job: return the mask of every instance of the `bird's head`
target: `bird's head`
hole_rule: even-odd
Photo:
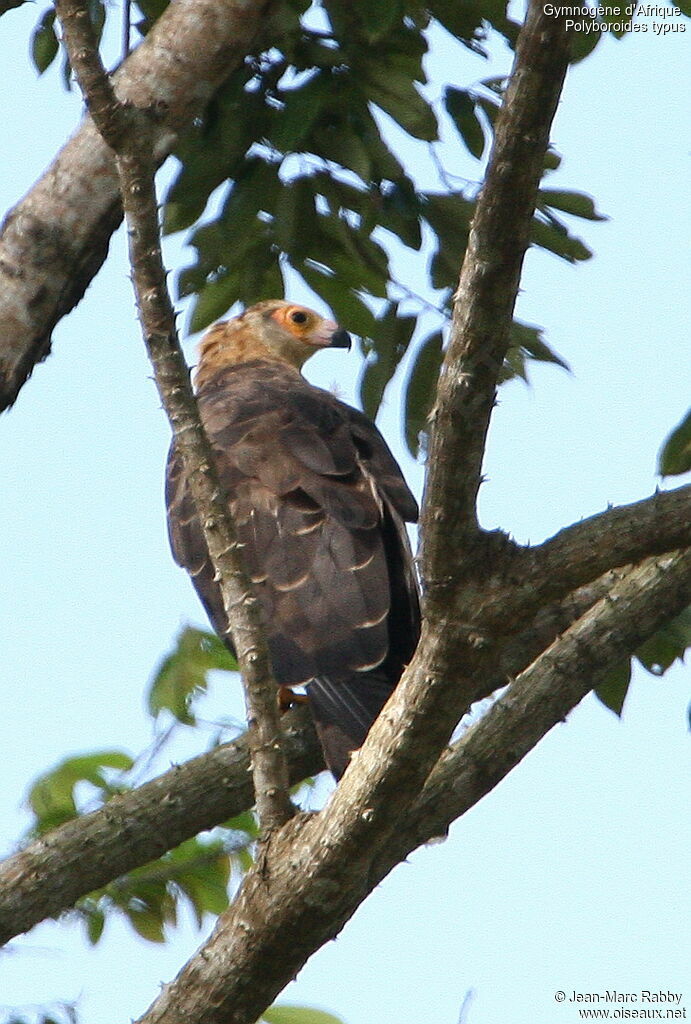
[[[307,307],[282,300],[267,300],[249,307],[238,317],[215,324],[205,335],[200,344],[200,359],[196,374],[196,383],[198,387],[217,370],[225,366],[257,359],[284,362],[300,370],[307,359],[318,350],[329,347],[350,348],[351,340],[349,334],[334,321],[325,318]]]

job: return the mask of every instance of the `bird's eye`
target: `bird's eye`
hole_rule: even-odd
[[[297,310],[290,313],[290,319],[293,323],[301,325],[306,323],[308,319],[308,315],[303,311]]]

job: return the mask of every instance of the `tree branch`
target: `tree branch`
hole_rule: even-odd
[[[318,946],[335,937],[366,895],[417,845],[446,832],[449,823],[490,791],[556,723],[568,713],[631,647],[639,644],[670,616],[691,602],[691,551],[632,570],[611,592],[547,650],[442,760],[418,799],[382,843],[352,844],[340,828],[335,803],[319,816],[290,821],[274,849],[271,862],[250,872],[234,905],[224,914],[210,939],[140,1020],[142,1024],[251,1024]]]
[[[117,796],[100,809],[63,824],[0,864],[0,945],[48,917],[53,917],[75,905],[80,898],[158,857],[193,836],[242,813],[253,805],[254,799],[247,735],[173,768],[157,778],[128,793]],[[324,769],[323,756],[307,709],[299,706],[283,717],[285,748],[291,786]]]
[[[495,398],[498,378],[508,346],[510,327],[524,255],[529,243],[531,219],[542,174],[550,129],[568,64],[570,45],[564,16],[546,15],[543,5],[531,1],[518,42],[514,67],[496,125],[493,150],[473,221],[454,304],[452,330],[441,373],[436,407],[431,416],[430,464],[422,520],[422,570],[430,613],[444,618],[458,611],[458,594],[454,592],[456,580],[483,574],[482,548],[473,543],[478,537],[476,502],[487,430]]]
[[[674,490],[659,492],[643,500],[613,508],[567,527],[542,544],[527,548],[521,566],[522,587],[538,592],[540,603],[556,599],[618,566],[638,562],[645,558],[691,545],[691,484]]]
[[[61,22],[70,59],[94,122],[115,153],[124,211],[129,230],[130,258],[140,321],[161,400],[172,427],[177,453],[184,463],[210,555],[219,583],[244,686],[249,720],[249,736],[257,811],[264,830],[283,824],[294,811],[288,792],[288,776],[282,745],[276,689],[261,612],[244,566],[235,530],[217,475],[211,446],[200,421],[184,358],[180,348],[162,259],[154,178],[155,131],[150,110],[119,102],[102,65],[88,12],[81,0],[56,0],[56,8]]]
[[[416,847],[446,833],[450,824],[478,802],[506,776],[553,726],[565,720],[567,714],[608,676],[612,669],[691,602],[691,550],[651,560],[627,572],[602,599],[589,609],[543,652],[513,683],[478,723],[442,755],[420,796],[403,822],[387,852],[389,860],[379,867],[385,874]]]
[[[497,559],[497,580],[495,586],[487,586],[485,596],[476,596],[473,615],[478,627],[493,632],[513,632],[545,605],[561,600],[578,587],[586,585],[611,569],[686,546],[691,545],[691,484],[668,492],[660,492],[640,501],[611,509],[565,528],[544,543],[530,547],[514,546],[507,550],[507,560]],[[496,543],[497,535],[485,534],[488,544]],[[504,541],[500,534],[499,547],[505,548]]]
[[[0,310],[0,412],[13,403],[35,364],[48,356],[52,329],[79,301],[106,257],[109,241],[122,216],[117,174],[112,153],[88,117],[32,189],[6,216],[0,238],[0,289],[4,298]],[[190,124],[219,86],[244,60],[265,25],[274,0],[177,0],[167,8],[145,40],[113,76],[117,96],[141,108],[156,107],[161,116],[154,129],[156,159],[159,164],[172,149],[177,131]]]
[[[247,737],[242,737],[176,767],[129,793],[119,795],[98,810],[61,825],[0,864],[0,945],[48,917],[64,912],[90,892],[151,861],[191,837],[247,810],[254,802]],[[505,638],[496,675],[484,680],[483,690],[476,697],[483,697],[506,685],[578,617],[611,590],[619,577],[612,573],[559,603],[541,610],[535,622],[517,636]],[[282,723],[291,786],[324,769],[323,755],[308,710],[300,705],[284,717]]]

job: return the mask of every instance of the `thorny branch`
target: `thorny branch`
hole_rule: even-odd
[[[162,259],[154,179],[155,163],[153,147],[155,112],[119,102],[102,64],[88,12],[81,0],[55,0],[71,63],[96,126],[116,155],[124,211],[129,231],[130,255],[139,316],[161,399],[173,430],[177,450],[189,475],[190,487],[200,515],[209,552],[219,580],[231,634],[245,687],[257,811],[264,830],[282,825],[294,812],[288,793],[288,774],[283,752],[276,692],[260,611],[242,561],[234,526],[221,492],[209,443],[201,424],[189,381],[189,374],[177,338],[175,315],[167,287]]]
[[[27,194],[7,214],[0,228],[0,289],[4,298],[0,310],[0,412],[12,404],[35,365],[49,354],[53,327],[78,303],[106,257],[110,240],[123,216],[113,155],[88,116]],[[141,108],[156,105],[163,115],[156,125],[155,156],[160,164],[172,150],[178,131],[189,125],[215,92],[257,44],[259,33],[270,28],[272,12],[278,7],[277,0],[178,0],[168,6],[147,36],[113,75],[118,97]]]
[[[532,1],[525,24],[461,278],[451,340],[439,389],[424,517],[428,620],[418,653],[325,811],[314,817],[297,816],[273,837],[260,869],[248,874],[237,902],[221,920],[212,939],[143,1017],[142,1024],[252,1022],[314,950],[339,930],[375,884],[415,845],[445,831],[450,821],[492,788],[556,722],[588,692],[601,675],[690,601],[690,553],[666,556],[592,584],[580,599],[539,578],[541,568],[572,573],[569,590],[622,560],[634,559],[657,549],[638,545],[633,528],[617,538],[618,511],[602,521],[610,548],[592,556],[585,575],[574,568],[578,546],[587,544],[593,524],[579,524],[542,546],[542,555],[518,555],[543,591],[539,611],[524,588],[515,608],[514,632],[500,629],[488,613],[481,631],[472,611],[485,580],[484,614],[521,587],[515,578],[517,546],[478,530],[475,508],[482,456],[549,128],[568,60],[568,42],[562,19],[545,17],[541,4]],[[536,658],[482,721],[439,759],[440,752],[469,699],[502,683]],[[167,356],[174,336],[162,320],[151,327],[151,336]],[[649,524],[661,508],[665,517],[678,499],[664,497],[655,511],[649,503],[634,515]],[[150,252],[138,252],[136,232],[133,241],[135,274]],[[145,288],[140,301],[142,319],[152,297]],[[74,0],[59,0],[59,8],[75,9]],[[518,631],[515,625],[534,616],[534,622]],[[565,598],[550,608],[548,594]],[[496,567],[485,562],[488,551],[496,556]],[[123,154],[123,178],[131,171]],[[160,280],[148,281],[154,293]]]
[[[247,737],[243,737],[197,757],[112,800],[101,809],[67,822],[0,863],[0,945],[41,921],[71,908],[80,898],[157,857],[197,834],[247,810],[254,802]],[[488,678],[479,697],[487,696],[513,679],[548,645],[608,592],[620,577],[610,573],[595,584],[582,588],[563,602],[543,608],[533,624],[504,643],[496,677]],[[324,769],[323,756],[306,708],[302,705],[286,715],[282,723],[291,785]],[[126,831],[127,843],[121,840]]]
[[[163,992],[138,1024],[250,1024],[317,947],[336,936],[362,900],[410,851],[435,836],[444,835],[453,819],[467,810],[492,788],[570,711],[631,647],[640,643],[660,626],[670,612],[680,611],[691,599],[691,552],[653,560],[625,575],[608,595],[583,616],[538,659],[476,725],[442,757],[419,796],[399,814],[398,827],[381,844],[377,833],[367,842],[352,843],[339,830],[344,823],[334,819],[333,806],[312,819],[292,821],[278,843],[274,865],[268,876],[256,871],[249,874],[236,901],[220,921],[211,938]],[[348,774],[337,791],[339,795],[348,787]]]

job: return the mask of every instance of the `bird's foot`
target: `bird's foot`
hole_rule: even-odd
[[[287,711],[292,707],[299,704],[305,704],[309,702],[309,698],[304,694],[296,693],[288,687],[284,686],[280,686],[278,690],[278,697],[279,711],[282,713]]]

